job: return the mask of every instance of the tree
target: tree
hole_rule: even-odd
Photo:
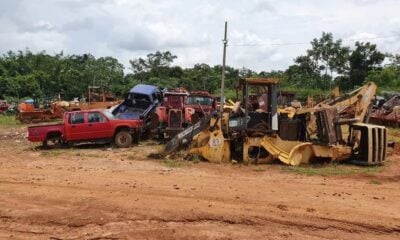
[[[152,53],[148,54],[146,59],[140,58],[132,60],[129,61],[131,65],[131,69],[132,69],[134,73],[140,73],[154,71],[154,72],[158,72],[157,70],[161,68],[169,67],[177,57],[170,52],[169,51],[163,52],[157,51],[156,53]]]
[[[355,44],[356,48],[352,52],[349,58],[350,65],[349,80],[347,88],[352,88],[355,86],[362,85],[365,81],[369,71],[374,70],[378,68],[385,58],[384,54],[378,51],[376,45],[368,42],[364,43],[356,42]]]
[[[400,71],[400,54],[387,54],[387,58],[388,57],[390,61],[389,65],[399,69]]]
[[[295,65],[290,66],[286,72],[288,75],[288,81],[303,86],[308,86],[316,88],[328,89],[332,87],[332,81],[334,77],[345,73],[348,68],[348,64],[349,48],[342,46],[342,42],[340,39],[335,41],[334,42],[332,34],[323,32],[321,38],[317,39],[316,38],[311,41],[311,49],[307,50],[307,54],[296,58],[295,61]]]
[[[368,81],[372,81],[376,83],[379,87],[385,88],[389,88],[393,91],[399,91],[400,89],[400,69],[399,69],[394,66],[388,66],[382,69],[377,69],[371,70],[368,74]]]
[[[373,81],[374,82],[382,89],[387,89],[391,91],[400,91],[400,55],[398,54],[394,55],[390,54],[386,54],[389,59],[389,63],[384,66],[385,67],[379,68],[375,68],[369,71],[366,79],[369,81]]]
[[[171,85],[175,86],[177,84],[177,80],[183,73],[180,67],[171,67],[171,65],[177,57],[168,51],[164,52],[157,51],[156,53],[151,53],[147,55],[146,59],[141,58],[130,60],[131,68],[136,78],[140,79],[140,82],[146,82],[144,83],[154,84],[162,86],[167,86]]]
[[[336,75],[344,73],[347,67],[348,57],[350,51],[348,47],[343,47],[341,39],[334,41],[332,33],[327,33],[323,32],[320,39],[313,39],[311,42],[312,49],[307,50],[307,55],[312,61],[316,71],[320,74],[325,75],[323,78],[326,85],[325,88],[332,88],[332,82],[334,74]]]
[[[324,84],[321,84],[321,77],[319,72],[318,67],[314,61],[308,56],[300,56],[295,59],[295,65],[291,65],[285,72],[287,76],[287,82],[293,86],[301,87],[318,88],[322,88]]]

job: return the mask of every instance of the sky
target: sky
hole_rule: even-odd
[[[244,1],[230,0],[163,0],[0,0],[0,55],[10,50],[23,50],[27,48],[34,52],[45,51],[51,55],[62,51],[66,54],[75,54],[92,53],[95,57],[110,56],[115,57],[129,70],[129,60],[145,56],[156,51],[169,51],[178,57],[173,64],[191,68],[195,63],[205,63],[211,65],[222,64],[224,22],[228,20],[228,34],[227,65],[239,68],[245,67],[257,71],[283,70],[293,63],[294,58],[305,53],[310,47],[310,41],[321,36],[323,31],[332,33],[335,39],[343,39],[345,45],[353,46],[356,39],[378,44],[378,50],[383,52],[400,53],[400,0],[337,0],[333,1],[311,0],[248,0]]]

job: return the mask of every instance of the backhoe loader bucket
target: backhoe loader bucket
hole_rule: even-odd
[[[244,142],[243,149],[243,162],[248,163],[252,160],[248,153],[251,146],[252,147],[261,147],[265,149],[274,159],[278,159],[284,163],[289,165],[296,166],[302,163],[307,163],[314,158],[314,154],[312,144],[303,142],[295,141],[287,141],[283,140],[277,136],[266,136],[262,137],[251,137],[247,138]]]
[[[225,139],[221,127],[221,122],[219,117],[210,119],[210,127],[204,130],[198,134],[193,138],[192,143],[189,154],[196,154],[201,156],[211,162],[221,163],[222,162],[229,162],[231,159],[231,154],[229,140]]]

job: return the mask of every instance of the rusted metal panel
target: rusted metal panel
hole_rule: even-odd
[[[370,122],[376,124],[387,126],[396,127],[400,127],[400,95],[395,95],[381,106],[379,109],[375,109],[372,113],[370,117]]]
[[[340,140],[338,134],[335,123],[338,121],[338,117],[339,117],[337,109],[333,107],[324,107],[326,108],[321,108],[316,111],[318,112],[315,112],[316,116],[317,124],[317,134],[319,139],[321,143],[326,144],[334,144],[338,142]]]

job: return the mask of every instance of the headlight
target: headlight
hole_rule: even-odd
[[[234,120],[229,120],[229,123],[228,124],[230,128],[238,127],[238,120],[236,119],[232,119]]]

